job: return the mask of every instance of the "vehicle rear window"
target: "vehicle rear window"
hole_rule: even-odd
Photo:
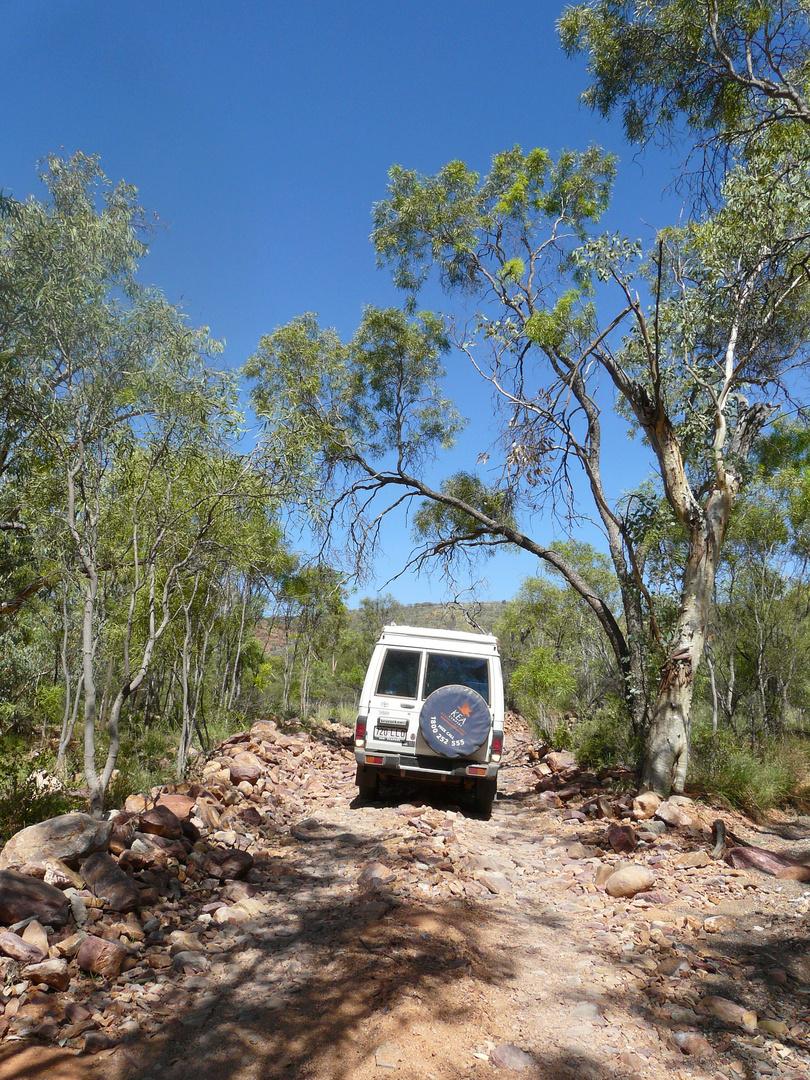
[[[442,686],[455,684],[464,685],[478,692],[488,704],[490,700],[488,665],[487,659],[436,653],[428,653],[424,692],[424,698]]]
[[[416,698],[418,688],[419,668],[421,653],[416,651],[388,649],[385,655],[376,691],[378,695],[402,697],[407,698]]]

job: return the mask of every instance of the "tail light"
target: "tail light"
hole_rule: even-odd
[[[494,732],[492,738],[490,756],[493,761],[500,761],[503,749],[503,732]]]
[[[363,716],[358,716],[356,721],[355,730],[355,745],[359,747],[364,746],[367,732],[367,717]]]

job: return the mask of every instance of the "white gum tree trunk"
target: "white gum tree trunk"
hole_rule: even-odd
[[[689,757],[690,719],[695,673],[702,658],[720,554],[728,523],[731,506],[730,492],[715,490],[709,498],[707,507],[692,532],[683,577],[681,604],[672,648],[663,665],[648,738],[642,785],[661,794],[684,791]]]
[[[695,674],[702,657],[713,600],[716,574],[732,508],[742,482],[742,466],[750,453],[752,445],[774,411],[772,406],[756,403],[741,411],[732,437],[727,440],[724,418],[719,409],[715,442],[715,471],[713,487],[700,505],[687,480],[677,440],[667,419],[659,411],[652,444],[656,447],[667,497],[688,533],[689,545],[682,581],[680,608],[672,647],[663,665],[648,737],[642,785],[663,795],[684,790],[689,757],[690,716]]]

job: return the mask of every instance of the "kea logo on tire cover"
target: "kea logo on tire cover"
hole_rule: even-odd
[[[453,684],[437,688],[425,701],[420,712],[419,723],[421,732],[428,746],[435,752],[447,757],[459,757],[472,755],[486,740],[490,729],[491,719],[488,706],[480,694],[468,687],[461,685]]]

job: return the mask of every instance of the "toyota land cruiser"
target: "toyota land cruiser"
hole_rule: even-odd
[[[502,675],[497,638],[473,633],[386,625],[376,645],[365,678],[355,730],[356,781],[362,800],[376,798],[381,777],[453,783],[471,793],[477,810],[489,815],[496,792],[497,776],[503,748],[504,712]]]

